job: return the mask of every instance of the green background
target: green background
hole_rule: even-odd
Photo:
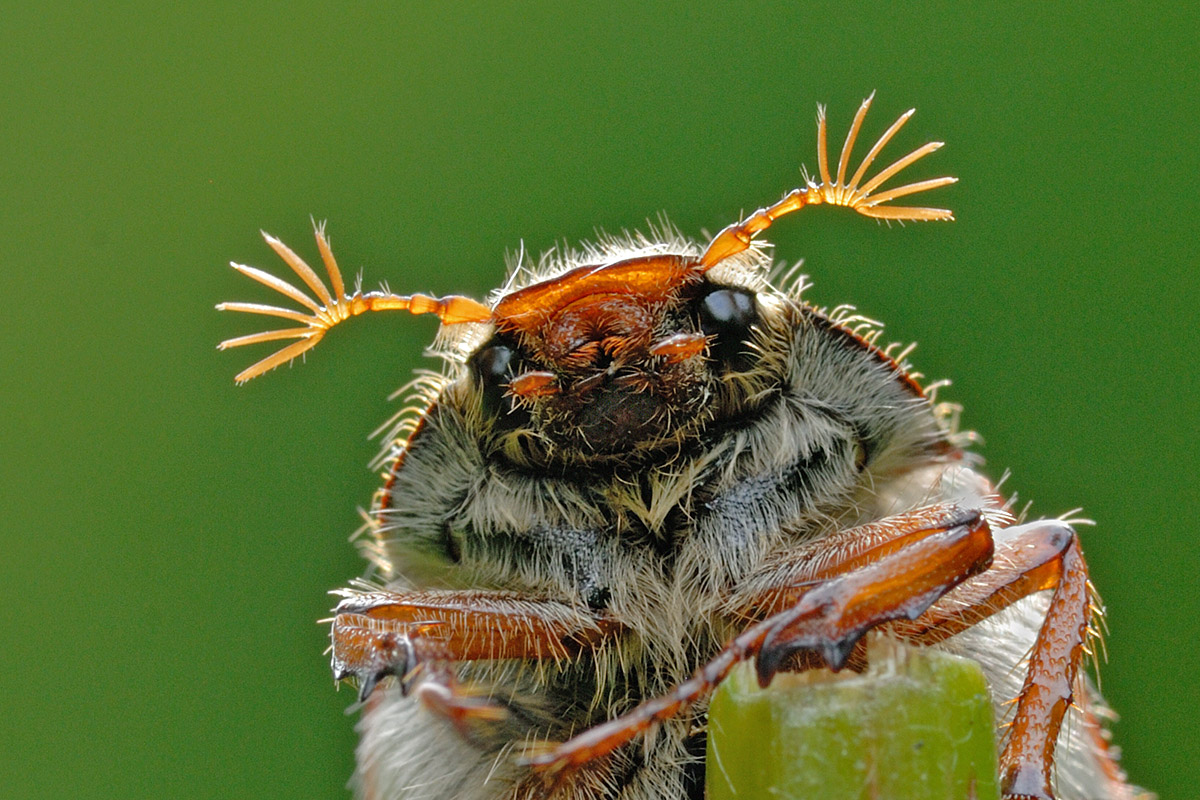
[[[231,376],[269,349],[217,353],[214,343],[258,324],[211,310],[221,300],[266,300],[269,294],[227,268],[229,259],[280,269],[256,231],[262,226],[313,258],[308,215],[327,219],[342,266],[397,289],[482,295],[501,281],[504,254],[639,226],[663,210],[688,234],[715,230],[798,183],[800,162],[815,168],[814,105],[828,102],[836,140],[866,93],[879,90],[865,135],[872,137],[909,105],[919,109],[892,154],[937,137],[949,145],[910,173],[961,177],[935,198],[956,210],[957,223],[885,227],[843,211],[814,209],[770,231],[782,260],[805,259],[816,303],[850,302],[888,323],[891,337],[921,342],[914,361],[926,375],[956,380],[944,397],[965,404],[964,423],[984,434],[986,459],[1040,515],[1081,508],[1099,523],[1083,535],[1111,628],[1103,687],[1123,717],[1116,730],[1132,777],[1170,798],[1194,795],[1197,752],[1197,335],[1197,11],[1180,5],[1093,4],[1056,12],[1041,5],[904,4],[846,12],[847,4],[605,3],[603,11],[550,3],[513,14],[508,6],[298,3],[267,5],[82,4],[5,9],[0,57],[0,227],[5,287],[0,324],[1,433],[0,796],[18,798],[343,798],[354,745],[349,692],[334,693],[325,659],[327,595],[362,569],[348,538],[379,479],[364,467],[377,449],[365,436],[397,407],[385,398],[418,365],[434,321],[382,315],[340,329],[300,365],[235,389]]]

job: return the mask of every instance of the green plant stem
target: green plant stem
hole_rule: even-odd
[[[716,692],[710,708],[707,765],[708,799],[715,800],[886,798],[890,800],[960,799],[995,800],[999,797],[994,715],[983,674],[976,662],[937,651],[878,641],[869,648],[870,669],[862,674],[813,671],[796,675],[780,674],[766,691],[758,688],[752,664],[739,665]]]

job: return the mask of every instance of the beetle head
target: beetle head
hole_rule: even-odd
[[[471,356],[470,363],[487,412],[495,416],[498,429],[529,429],[552,449],[589,457],[617,456],[662,446],[699,427],[710,412],[707,403],[725,366],[713,354],[740,349],[755,317],[753,293],[743,292],[739,301],[713,302],[713,293],[723,289],[708,284],[701,260],[691,256],[662,254],[627,258],[606,264],[581,266],[503,296],[493,309],[494,336]],[[717,331],[718,317],[737,316],[738,330]],[[724,347],[732,337],[741,337],[732,349]]]

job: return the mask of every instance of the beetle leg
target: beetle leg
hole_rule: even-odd
[[[935,643],[962,631],[1034,592],[1053,589],[1050,605],[1031,654],[1028,669],[1001,760],[1002,787],[1006,798],[1052,798],[1050,779],[1055,745],[1066,712],[1069,707],[1093,617],[1098,613],[1088,579],[1088,571],[1074,531],[1067,523],[1057,520],[1044,520],[1012,528],[997,543],[993,566],[986,573],[967,581],[913,622],[898,623],[894,629],[902,636],[923,643]]]
[[[726,604],[727,615],[752,623],[794,607],[804,594],[829,579],[867,565],[916,542],[956,525],[973,523],[982,513],[951,503],[939,503],[900,513],[880,520],[839,531],[779,553],[767,559],[759,569],[742,579]]]
[[[894,619],[917,617],[955,585],[987,568],[993,548],[989,525],[979,512],[964,512],[952,506],[940,506],[941,522],[914,523],[909,514],[897,526],[910,534],[899,545],[886,537],[875,545],[875,560],[859,558],[863,553],[847,553],[845,559],[835,558],[824,567],[832,577],[808,590],[793,606],[757,622],[727,643],[715,657],[667,695],[647,701],[620,717],[594,727],[547,752],[531,756],[526,762],[544,772],[548,784],[557,785],[566,775],[607,754],[710,694],[736,664],[758,655],[760,677],[769,681],[775,667],[800,648],[817,651],[837,668],[861,636],[871,628]]]
[[[478,697],[456,683],[449,665],[457,661],[503,659],[562,660],[593,647],[620,628],[617,623],[566,604],[547,600],[533,600],[510,593],[478,591],[425,591],[403,592],[349,592],[335,609],[332,624],[332,668],[336,681],[354,677],[358,684],[360,700],[365,700],[383,677],[396,676],[404,692],[414,691],[430,708],[454,720],[467,716],[487,716],[493,713]]]
[[[844,667],[856,643],[869,630],[892,620],[915,619],[960,582],[988,568],[994,550],[988,524],[979,512],[959,512],[939,529],[870,563],[813,588],[792,608],[777,615],[755,659],[759,683],[765,688],[793,653],[816,652],[834,672]],[[805,607],[822,607],[820,615],[804,612]]]

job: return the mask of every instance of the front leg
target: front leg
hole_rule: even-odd
[[[507,710],[487,699],[477,687],[460,685],[452,668],[455,662],[506,659],[562,661],[595,647],[621,630],[619,623],[588,610],[552,600],[531,598],[510,592],[474,591],[348,592],[336,608],[332,624],[332,669],[336,680],[352,678],[358,683],[360,701],[365,701],[383,678],[395,675],[404,693],[414,692],[425,707],[449,721],[468,739],[480,724],[503,718]]]
[[[988,568],[994,550],[989,525],[981,513],[941,504],[837,535],[848,546],[829,550],[809,564],[809,579],[794,587],[799,597],[794,604],[759,621],[734,638],[710,661],[668,695],[647,701],[620,717],[586,731],[550,751],[529,757],[528,763],[545,773],[547,784],[558,785],[571,773],[608,754],[710,694],[736,664],[757,656],[760,681],[765,684],[792,655],[800,651],[815,651],[835,669],[842,667],[854,645],[869,629],[893,620],[915,618],[956,585]],[[767,602],[779,603],[779,597],[763,598]]]

